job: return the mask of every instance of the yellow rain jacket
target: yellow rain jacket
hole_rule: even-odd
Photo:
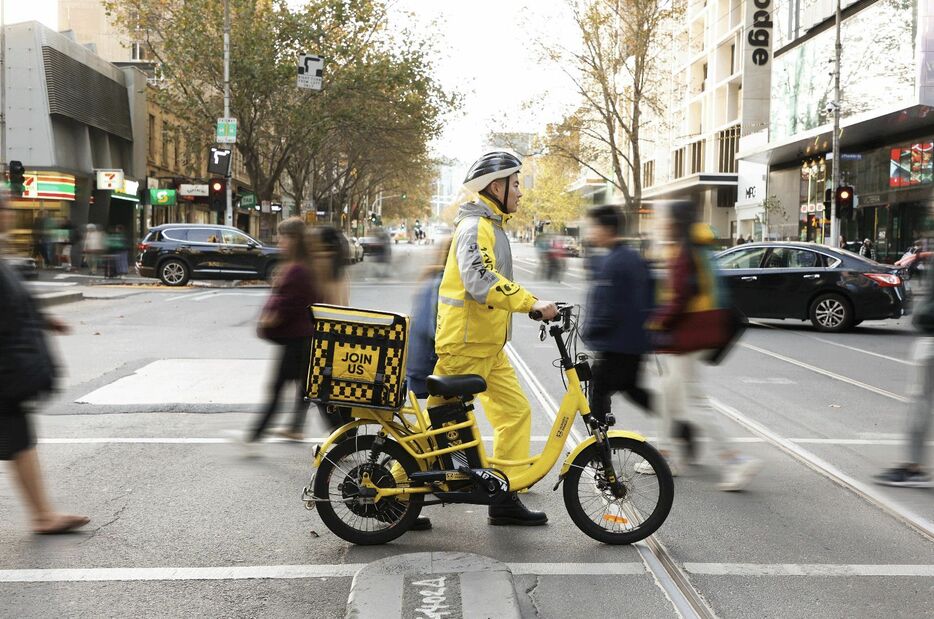
[[[537,299],[513,280],[513,268],[510,244],[502,225],[509,219],[491,202],[480,196],[480,202],[462,205],[455,221],[456,228],[439,290],[438,315],[435,346],[437,353],[481,358],[497,355],[509,339],[511,330],[511,313],[528,313]]]

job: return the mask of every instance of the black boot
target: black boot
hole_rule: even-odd
[[[489,524],[496,525],[538,526],[546,524],[548,520],[547,516],[544,512],[532,511],[525,507],[520,501],[517,493],[511,492],[503,499],[489,506],[488,517]]]
[[[697,462],[698,453],[697,452],[697,440],[695,427],[693,423],[682,421],[675,421],[675,436],[683,441],[683,449],[686,462],[693,464]]]

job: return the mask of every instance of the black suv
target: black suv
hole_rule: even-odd
[[[138,247],[136,266],[139,275],[145,277],[157,277],[167,286],[184,286],[191,278],[200,279],[222,278],[227,279],[269,279],[277,262],[281,257],[281,249],[263,245],[237,228],[217,225],[189,224],[166,224],[152,228]]]

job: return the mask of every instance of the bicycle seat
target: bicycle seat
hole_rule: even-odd
[[[429,395],[444,397],[467,396],[472,396],[485,391],[487,387],[486,382],[482,376],[471,374],[459,375],[442,376],[432,375],[428,376],[426,382]]]

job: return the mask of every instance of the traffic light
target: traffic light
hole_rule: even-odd
[[[209,186],[209,190],[211,205],[212,209],[218,212],[224,212],[226,208],[226,185],[224,179],[212,179]]]
[[[852,217],[854,204],[854,191],[852,186],[841,186],[836,189],[836,213],[838,219],[847,219]]]
[[[401,199],[404,200],[408,199],[407,198],[407,193],[403,192],[401,195]]]
[[[25,178],[24,179],[25,168],[21,162],[13,160],[9,162],[9,170],[10,188],[13,195],[17,196],[21,196],[24,190],[24,186]]]

